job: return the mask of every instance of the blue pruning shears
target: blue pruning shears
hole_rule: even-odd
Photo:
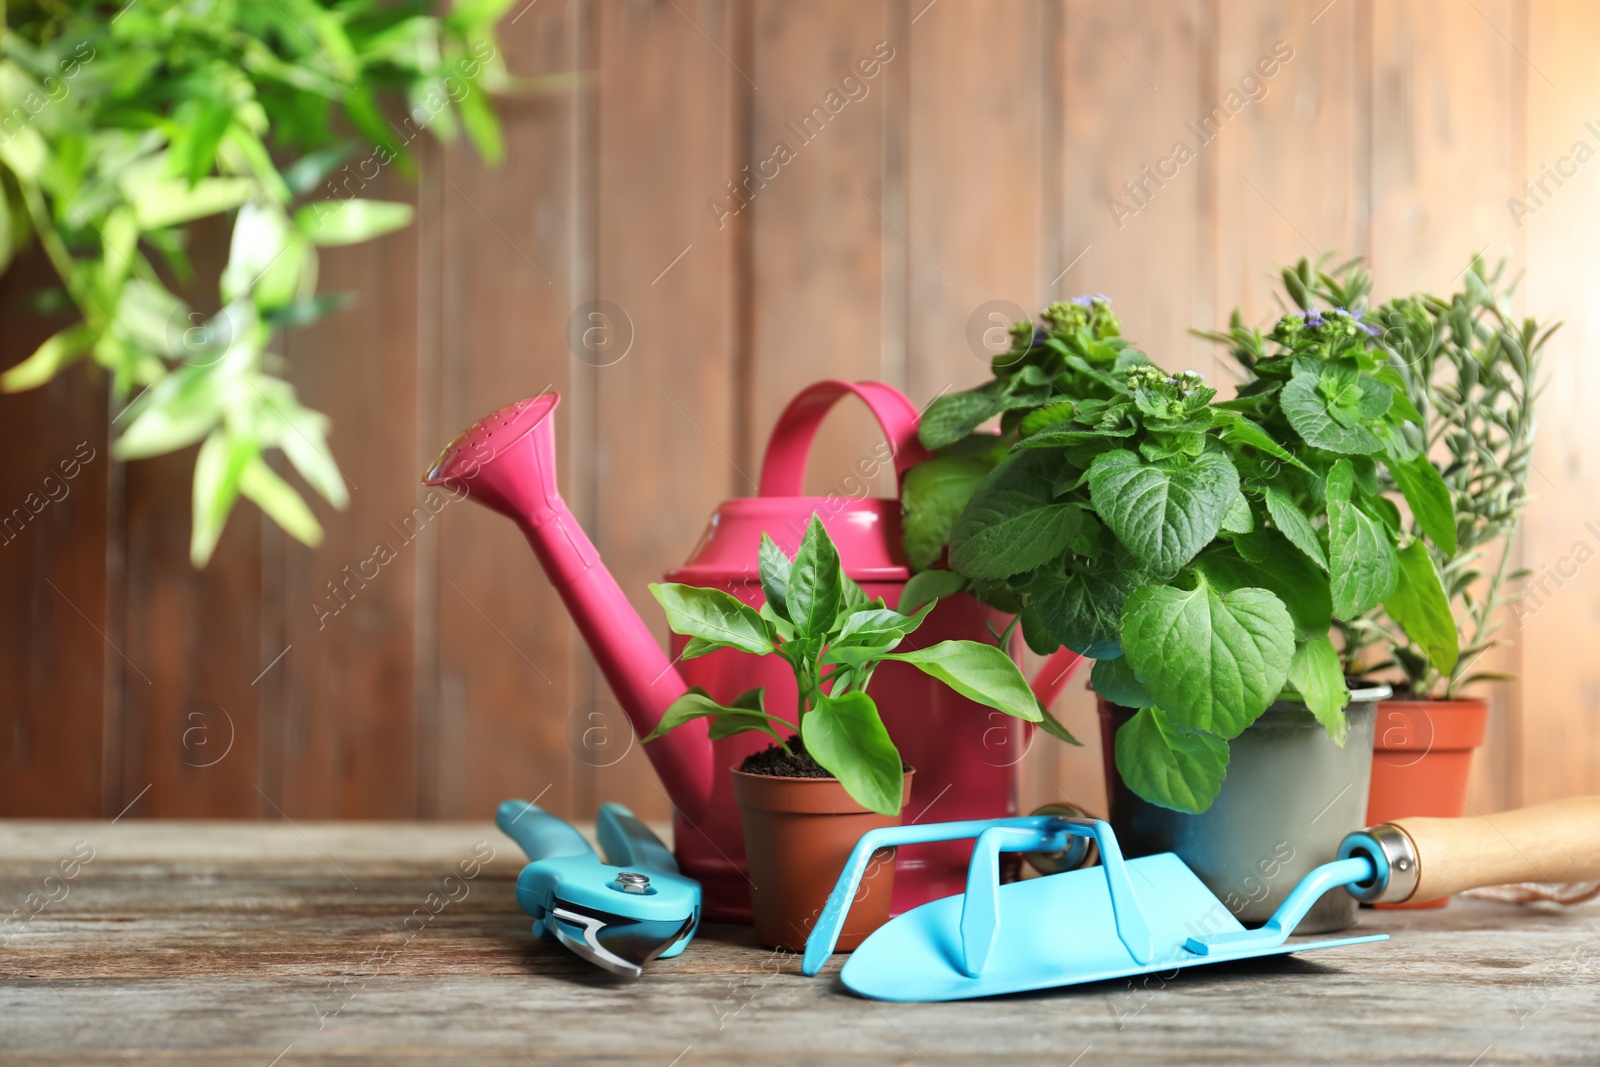
[[[534,918],[535,936],[552,936],[589,962],[622,976],[639,977],[645,962],[680,954],[695,934],[702,904],[699,883],[681,874],[668,848],[622,804],[602,804],[597,820],[597,836],[606,857],[605,862],[570,824],[524,800],[508,800],[500,805],[496,820],[499,828],[517,842],[531,861],[518,876],[516,892],[519,905]]]

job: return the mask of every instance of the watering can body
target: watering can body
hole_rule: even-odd
[[[425,480],[449,486],[512,518],[522,528],[639,735],[651,732],[668,704],[694,684],[722,702],[758,685],[767,687],[767,707],[792,707],[797,700],[793,676],[781,659],[721,651],[685,662],[677,661],[686,639],[673,635],[670,660],[638,617],[561,500],[554,481],[553,394],[543,394],[490,415],[449,445]],[[800,496],[805,461],[823,417],[837,400],[852,395],[867,403],[886,434],[888,456],[863,459],[863,476],[872,477],[871,465],[891,461],[898,476],[928,455],[916,440],[917,410],[902,394],[882,383],[823,381],[803,390],[780,416],[764,459],[759,496],[729,500],[720,505],[686,563],[666,574],[667,581],[719,588],[756,607],[762,603],[757,547],[764,531],[792,557],[812,515],[818,515],[838,547],[844,570],[868,595],[895,607],[909,574],[902,555],[900,501],[862,496]],[[904,759],[917,769],[905,821],[991,819],[1017,813],[1017,765],[1032,741],[1032,726],[970,701],[906,664],[884,664],[873,677],[872,696]],[[748,923],[752,918],[740,812],[733,798],[731,768],[771,741],[754,732],[712,742],[704,719],[686,724],[645,747],[673,803],[675,856],[683,873],[703,886],[705,919]],[[897,858],[892,910],[896,913],[963,890],[969,856],[956,841],[902,847]],[[901,648],[919,648],[949,639],[987,640],[1009,620],[965,594],[942,601]],[[1047,663],[1035,690],[1046,703],[1059,690],[1077,658],[1064,652]]]

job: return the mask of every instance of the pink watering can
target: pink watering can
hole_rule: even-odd
[[[670,659],[617,584],[558,493],[553,412],[560,398],[549,392],[507,406],[476,423],[447,446],[424,482],[443,485],[511,518],[522,529],[639,736],[651,732],[670,703],[696,684],[724,702],[755,686],[768,686],[767,706],[790,707],[797,700],[792,675],[778,657],[755,657],[728,650],[677,664],[686,639],[673,634]],[[757,548],[764,531],[792,556],[812,513],[819,515],[838,548],[845,571],[871,596],[896,605],[909,574],[901,547],[900,502],[894,499],[801,496],[802,475],[814,436],[832,403],[849,394],[862,399],[875,415],[890,445],[897,477],[928,455],[916,438],[918,411],[897,389],[876,382],[821,381],[801,392],[780,416],[768,445],[757,497],[729,499],[719,506],[686,564],[666,574],[666,580],[722,588],[751,605],[762,603]],[[871,687],[885,723],[905,759],[917,770],[905,819],[941,822],[1009,816],[1017,812],[1017,765],[1031,741],[1031,725],[967,700],[906,664],[884,664]],[[673,804],[675,854],[682,872],[702,883],[707,919],[748,923],[752,915],[740,817],[728,769],[770,742],[753,733],[711,742],[706,721],[698,719],[644,747]],[[901,847],[896,865],[893,906],[896,913],[964,889],[971,849],[958,841]],[[985,623],[1002,630],[1006,618],[962,594],[942,602],[902,649],[927,646],[948,639],[992,640]],[[1047,661],[1033,687],[1047,705],[1064,685],[1080,658],[1064,649]]]

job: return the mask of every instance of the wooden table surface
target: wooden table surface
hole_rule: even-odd
[[[1600,908],[1526,910],[1460,899],[1443,912],[1362,912],[1360,929],[1392,933],[1391,941],[1278,960],[974,1002],[913,1006],[866,1001],[844,991],[835,977],[843,956],[814,980],[799,975],[798,960],[758,948],[747,928],[707,926],[684,956],[653,964],[639,982],[610,977],[550,942],[536,942],[514,901],[513,881],[523,861],[515,846],[485,824],[73,822],[0,821],[0,1063],[145,1064],[475,1063],[622,1063],[659,1067],[711,1064],[1055,1064],[1243,1062],[1492,1064],[1600,1062]]]

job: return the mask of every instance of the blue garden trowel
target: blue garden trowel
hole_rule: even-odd
[[[1407,818],[1347,834],[1336,859],[1307,873],[1264,926],[1247,931],[1177,855],[1169,852],[1125,861],[1111,828],[1104,821],[1052,815],[870,830],[857,844],[806,945],[802,970],[816,975],[832,951],[869,859],[880,848],[942,840],[976,839],[965,894],[930,902],[895,918],[868,937],[842,969],[843,984],[863,996],[898,1001],[941,1001],[1019,992],[1236,960],[1386,940],[1386,934],[1290,943],[1286,940],[1319,897],[1340,886],[1362,902],[1429,901],[1479,886],[1528,881],[1579,882],[1600,877],[1600,797],[1578,797],[1475,818]],[[1049,866],[1061,873],[1000,886],[997,859],[1003,850],[1051,854]],[[1091,839],[1098,845],[1101,867],[1080,869]]]
[[[605,862],[573,826],[528,802],[510,799],[499,806],[496,821],[500,829],[515,840],[531,861],[518,876],[516,892],[519,905],[534,918],[535,936],[552,936],[591,964],[620,975],[638,978],[646,961],[679,955],[695,935],[700,915],[701,889],[697,882],[682,875],[668,848],[624,806],[612,803],[601,805],[595,831],[605,855]]]
[[[1037,814],[1029,817],[887,828],[866,833],[857,844],[807,943],[802,971],[814,976],[831,953],[865,867],[875,850],[900,845],[966,838],[976,839],[965,894],[933,901],[890,920],[857,948],[840,975],[845,986],[866,997],[897,1001],[939,1001],[999,995],[1240,959],[1384,940],[1385,934],[1286,945],[1284,940],[1322,893],[1335,886],[1371,885],[1389,876],[1384,850],[1352,848],[1347,840],[1345,858],[1315,869],[1300,882],[1264,928],[1248,931],[1174,853],[1125,860],[1109,824],[1096,820]],[[1098,847],[1101,866],[1000,885],[998,859],[1001,852],[1066,853],[1069,868],[1082,859],[1092,838]]]

